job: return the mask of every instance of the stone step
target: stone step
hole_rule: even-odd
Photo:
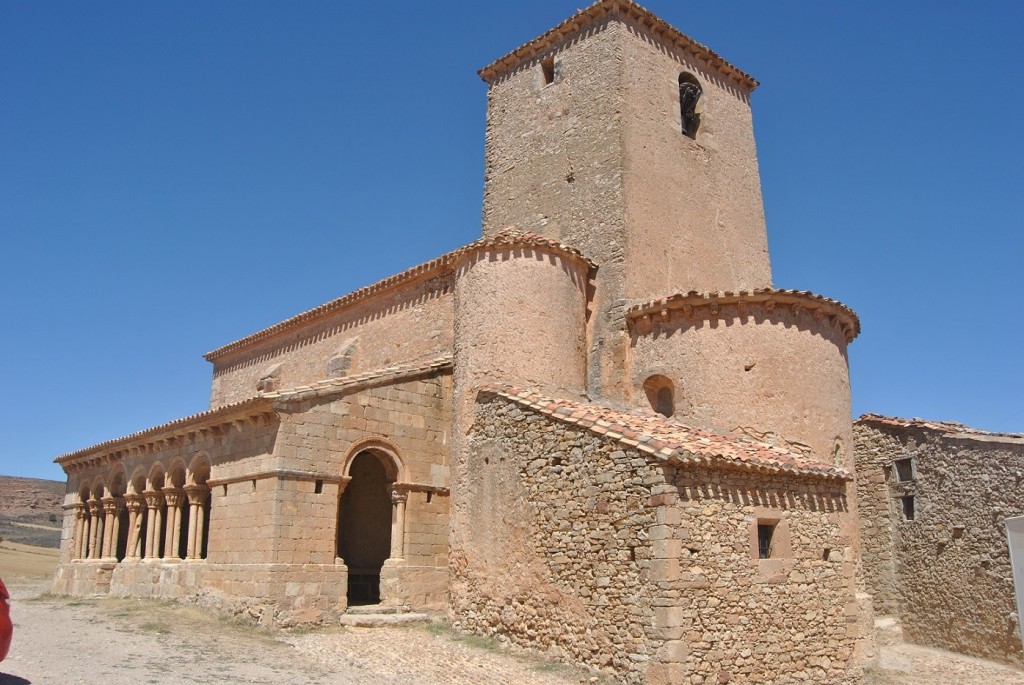
[[[877,642],[879,646],[889,646],[903,644],[904,641],[900,618],[892,616],[880,616],[875,618],[874,624]]]
[[[379,627],[403,625],[430,621],[430,617],[425,613],[406,612],[404,613],[347,613],[341,616],[339,620],[340,625],[354,627]]]
[[[364,605],[350,605],[346,610],[346,614],[388,614],[407,613],[410,609],[407,607],[392,605],[366,604]]]

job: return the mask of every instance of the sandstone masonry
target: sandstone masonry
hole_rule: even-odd
[[[847,355],[860,323],[849,307],[815,294],[772,287],[750,106],[756,80],[629,0],[601,0],[480,71],[489,91],[482,239],[212,351],[209,410],[58,457],[68,476],[61,562],[54,592],[176,598],[278,625],[333,622],[356,606],[443,611],[463,630],[497,635],[600,669],[630,684],[855,683],[874,656],[871,598],[864,592]]]
[[[899,617],[906,640],[1024,667],[1005,520],[1024,513],[1024,436],[987,433],[958,424],[865,415],[855,422],[857,466],[865,578],[878,615]]]

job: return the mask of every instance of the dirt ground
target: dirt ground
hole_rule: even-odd
[[[51,550],[25,549],[4,542],[0,547],[0,575],[13,593],[12,613],[16,631],[9,657],[0,664],[0,685],[88,684],[125,685],[196,683],[308,683],[312,685],[480,685],[564,685],[568,683],[609,683],[614,681],[520,652],[512,652],[491,640],[456,635],[439,623],[416,627],[334,628],[303,631],[270,631],[211,615],[192,606],[130,599],[85,599],[50,596],[46,593],[56,560]],[[986,662],[910,645],[883,648],[880,668],[869,674],[865,685],[1024,685],[1024,672]]]

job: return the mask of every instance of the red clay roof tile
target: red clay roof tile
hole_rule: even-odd
[[[746,436],[726,436],[695,428],[661,416],[637,411],[625,411],[592,403],[584,403],[546,397],[534,392],[507,385],[492,384],[479,387],[481,395],[498,397],[567,424],[566,411],[572,416],[582,415],[575,425],[586,428],[591,432],[626,443],[646,453],[673,463],[700,465],[716,468],[738,469],[844,481],[852,480],[852,474],[846,469],[809,460],[806,456],[774,445],[756,441]]]

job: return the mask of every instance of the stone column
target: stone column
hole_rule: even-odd
[[[335,564],[339,564],[343,562],[340,552],[342,529],[342,497],[348,485],[353,479],[349,476],[342,476],[339,481],[338,485],[337,508],[335,538]]]
[[[126,560],[136,560],[140,558],[142,552],[141,548],[141,519],[140,514],[143,508],[143,501],[141,496],[137,495],[128,495],[124,497],[125,505],[129,512],[128,533],[126,556]]]
[[[99,559],[101,555],[100,549],[103,539],[103,532],[102,505],[99,500],[93,499],[88,502],[91,521],[91,526],[88,555],[89,559]]]
[[[120,523],[119,515],[122,507],[122,502],[119,498],[111,497],[101,499],[105,517],[102,554],[103,559],[112,559],[116,560],[118,535],[119,535]]]
[[[184,490],[173,488],[165,488],[164,493],[167,504],[167,511],[166,534],[163,559],[180,559],[181,507],[184,500]]]
[[[188,499],[190,511],[186,558],[191,560],[200,558],[205,524],[205,511],[204,506],[209,490],[205,485],[194,485],[185,488],[185,493]]]
[[[88,558],[89,550],[89,543],[92,529],[91,524],[91,517],[89,511],[87,502],[82,504],[82,515],[83,519],[82,526],[82,538],[79,542],[79,550],[78,559],[84,559]]]
[[[147,559],[155,559],[159,556],[160,548],[160,539],[162,535],[162,523],[161,510],[164,500],[163,494],[158,491],[150,491],[143,492],[148,510],[146,546],[143,556]]]
[[[401,490],[393,489],[391,495],[393,506],[390,559],[400,559],[404,558],[405,511],[408,494],[406,490]]]
[[[71,559],[82,559],[83,538],[87,535],[87,517],[85,505],[80,503],[74,505],[75,511],[75,530],[72,544]]]

